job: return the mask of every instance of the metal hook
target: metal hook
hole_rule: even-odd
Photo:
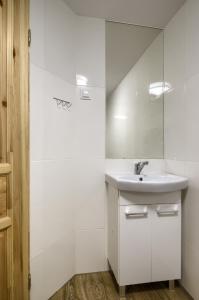
[[[69,109],[72,105],[72,103],[68,101],[55,97],[53,97],[53,100],[55,100],[57,104],[57,106],[59,109],[61,105],[64,110],[68,109],[69,111]]]

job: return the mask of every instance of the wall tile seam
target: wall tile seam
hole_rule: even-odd
[[[96,231],[100,230],[101,232],[103,229],[103,231],[107,228],[103,227],[105,228],[94,228],[84,229],[80,229],[76,228],[75,230],[76,234],[78,232],[83,232],[94,231],[98,230]]]
[[[52,249],[52,246],[56,245],[61,239],[57,240],[53,242],[46,244],[46,246],[41,247],[41,249],[37,251],[34,251],[39,253],[36,254],[31,256],[30,258],[32,259],[41,255],[45,252],[49,250],[50,249]],[[71,242],[70,245],[73,245]],[[61,237],[63,238],[66,236]]]
[[[44,252],[49,251],[47,250],[52,249],[52,246],[56,245],[61,239],[61,238],[65,238],[65,235],[63,235],[60,239],[58,239],[53,242],[48,242],[46,245],[41,247],[40,250],[34,251],[36,254],[32,255],[32,254],[31,252],[30,259],[30,260],[34,260],[33,259],[44,254]],[[68,244],[74,248],[73,246],[75,245],[75,242],[71,242]],[[75,234],[75,229],[73,229],[73,234]]]
[[[108,162],[117,162],[118,160],[118,163],[122,163],[120,162],[124,161],[124,163],[131,162],[133,163],[139,161],[147,160],[152,163],[164,163],[165,159],[152,159],[148,157],[140,158],[123,158],[125,159],[117,158],[110,158],[106,157],[105,160]]]
[[[30,256],[30,261],[33,260],[38,257],[44,254],[44,252],[43,248],[39,251],[37,251],[38,253],[34,255]]]
[[[40,65],[35,63],[35,62],[30,61],[30,68],[31,66],[32,65],[37,68],[44,72],[54,76],[55,77],[69,84],[70,85],[75,87],[76,86],[75,82],[76,81],[72,82],[68,80],[65,79],[67,78],[64,78],[54,72],[51,71],[45,68]]]
[[[166,163],[167,161],[176,162],[187,164],[190,164],[188,163],[193,164],[199,164],[199,161],[186,160],[182,160],[170,158],[165,158]]]
[[[52,162],[59,162],[72,160],[75,158],[71,157],[67,157],[69,158],[57,159],[46,159],[34,160],[30,160],[30,163],[44,163],[47,162],[45,163]]]
[[[125,158],[120,158],[114,157],[116,158],[112,157],[106,157],[107,160],[116,160],[114,161],[118,160],[122,160],[126,161],[130,160],[133,161],[144,160],[148,160],[153,161],[151,160],[156,161],[156,160],[159,161],[164,160],[163,156],[161,159],[161,157],[159,158],[152,158],[148,157],[138,158],[140,157],[136,158],[129,158],[131,157],[127,158],[129,157]]]
[[[75,83],[76,79],[75,80],[74,82],[67,80],[54,72],[51,71],[34,62],[31,62],[29,63],[42,71],[54,76],[55,77],[61,80],[74,87],[79,88],[91,88],[104,89],[105,91],[106,87],[105,84],[104,86],[100,85],[89,85],[89,84],[86,86],[79,86]],[[76,74],[75,75],[76,77]]]
[[[46,159],[34,160],[30,160],[31,163],[39,163],[43,162],[41,163],[47,162],[45,163],[52,162],[59,162],[73,160],[73,161],[76,160],[78,161],[83,159],[84,160],[88,160],[93,161],[91,160],[101,161],[105,161],[105,157],[101,156],[103,157],[93,156],[73,156],[75,157],[70,157],[66,158],[68,157],[61,159],[63,158],[59,159]]]
[[[89,85],[89,84],[85,86],[80,86],[76,85],[77,88],[86,88],[84,89],[88,88],[92,88],[90,89],[94,88],[101,89],[105,90],[107,88],[104,86],[97,85],[99,86],[95,85]]]
[[[102,226],[95,226],[97,227],[93,226],[89,228],[90,227],[83,227],[83,225],[81,229],[81,226],[78,226],[75,228],[75,232],[85,232],[90,231],[101,230],[105,230],[106,229],[105,226],[106,225]]]

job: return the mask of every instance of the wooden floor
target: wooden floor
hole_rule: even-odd
[[[101,273],[94,273],[90,274],[76,275],[71,281],[52,297],[51,296],[50,300],[118,300],[119,298],[117,285],[111,273],[107,272],[103,272]],[[167,283],[156,283],[154,284],[148,284],[132,286],[128,286],[127,289],[126,299],[129,300],[189,300],[191,299],[184,291],[181,287],[177,286],[174,291],[169,291]]]

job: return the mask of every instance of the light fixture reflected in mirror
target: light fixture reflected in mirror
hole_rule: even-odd
[[[77,86],[87,86],[88,84],[88,78],[82,75],[78,74],[76,76],[76,82]]]
[[[165,93],[167,93],[171,91],[172,89],[172,87],[170,83],[166,82],[154,82],[149,85],[149,94],[158,98],[159,97]]]

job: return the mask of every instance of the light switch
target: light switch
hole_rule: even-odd
[[[80,99],[83,100],[91,100],[91,97],[90,97],[88,89],[84,88],[81,88],[80,93]]]

